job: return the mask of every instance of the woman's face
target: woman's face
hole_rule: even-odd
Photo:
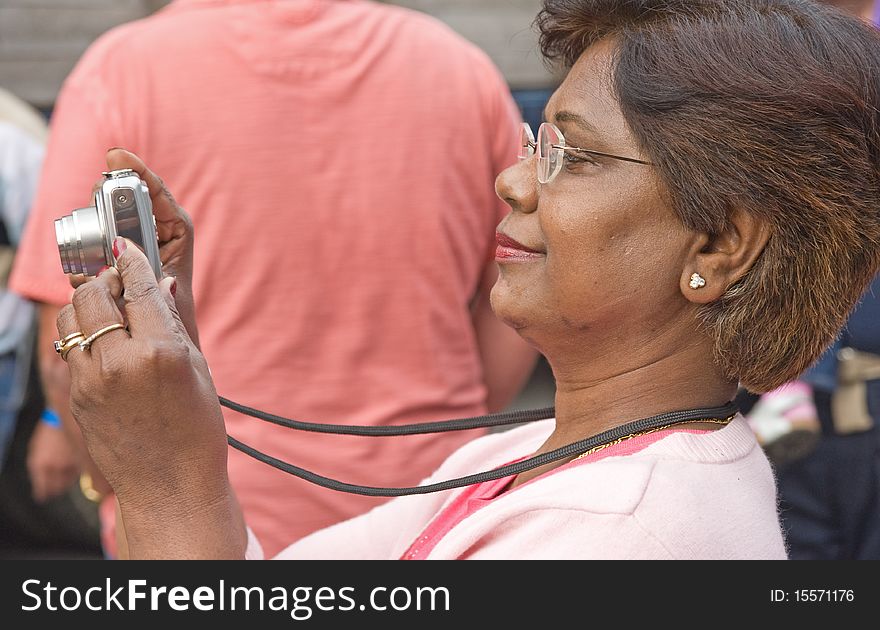
[[[501,223],[498,231],[537,253],[517,255],[516,249],[498,247],[499,278],[492,291],[492,305],[497,315],[543,351],[553,344],[570,344],[576,336],[589,335],[597,340],[638,342],[639,337],[652,338],[664,327],[681,320],[680,311],[688,305],[679,287],[686,254],[693,237],[682,225],[662,197],[653,166],[576,153],[568,157],[559,175],[549,184],[537,183],[535,157],[509,168],[498,177],[496,187],[498,194],[513,210]],[[567,145],[648,161],[632,135],[611,91],[609,64],[613,46],[602,41],[585,52],[547,104],[546,118],[563,132]]]

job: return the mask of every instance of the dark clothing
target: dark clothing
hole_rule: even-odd
[[[14,435],[7,458],[0,473],[0,559],[101,559],[102,555],[99,536],[97,506],[84,497],[77,483],[66,493],[42,505],[33,501],[26,461],[29,441],[44,405],[35,363],[31,367],[24,404],[17,416]]]
[[[779,467],[777,473],[781,503],[783,526],[786,533],[791,559],[880,559],[880,433],[877,422],[869,432],[839,435],[826,431],[831,426],[829,394],[817,391],[816,396],[823,427],[823,435],[814,451],[804,458]],[[878,397],[874,396],[872,414],[875,420],[879,417]]]
[[[842,348],[847,347],[880,355],[880,276],[877,277],[862,301],[853,312],[837,343],[802,378],[813,387],[816,406],[822,429],[822,436],[815,450],[806,457],[777,468],[783,523],[786,531],[792,559],[880,559],[880,380],[867,381],[868,410],[874,425],[868,430],[844,435],[835,430],[831,402],[837,374],[837,352]]]

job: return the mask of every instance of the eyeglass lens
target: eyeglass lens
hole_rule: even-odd
[[[553,180],[561,169],[564,155],[564,151],[560,147],[564,146],[565,140],[555,126],[544,123],[539,127],[537,142],[538,166],[538,179],[540,183],[546,184]]]
[[[525,122],[521,128],[521,137],[519,157],[522,161],[528,159],[537,153],[537,175],[540,183],[546,184],[552,181],[560,171],[563,164],[565,140],[560,131],[553,125],[544,123],[539,127],[537,141],[529,125]]]
[[[521,136],[519,154],[519,159],[524,160],[530,158],[535,152],[535,138],[530,126],[526,123],[521,124]]]

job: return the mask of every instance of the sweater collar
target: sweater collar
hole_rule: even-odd
[[[265,4],[283,4],[293,8],[300,4],[306,9],[313,7],[321,2],[326,2],[330,0],[174,0],[167,6],[182,6],[201,7],[254,4],[260,3]],[[332,0],[333,1],[347,1],[345,0]]]

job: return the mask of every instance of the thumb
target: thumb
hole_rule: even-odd
[[[153,212],[158,222],[176,218],[178,213],[178,207],[171,194],[160,177],[147,167],[143,160],[135,154],[121,148],[111,148],[106,155],[106,162],[109,170],[131,169],[136,172],[147,186],[153,206]]]
[[[130,169],[136,172],[147,185],[150,190],[152,195],[154,191],[159,191],[163,186],[161,179],[146,166],[142,159],[135,154],[123,148],[115,147],[108,150],[105,157],[107,165],[109,170],[113,170]]]

